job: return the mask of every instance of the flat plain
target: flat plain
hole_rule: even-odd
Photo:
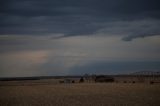
[[[128,83],[80,83],[68,84],[62,83],[64,84],[41,83],[35,84],[37,83],[31,83],[31,85],[28,81],[27,83],[19,84],[20,82],[18,81],[13,84],[4,84],[0,86],[0,106],[160,106],[160,84],[152,84],[134,83],[136,84]],[[12,83],[14,82],[10,82],[8,83]]]

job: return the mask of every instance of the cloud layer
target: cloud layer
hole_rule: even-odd
[[[135,38],[151,36],[160,35],[160,8],[160,4],[159,0],[136,0],[132,1],[124,0],[81,0],[77,1],[73,0],[45,0],[47,1],[41,0],[1,0],[0,7],[0,35],[28,35],[35,36],[42,35],[40,36],[52,35],[54,39],[58,37],[53,35],[58,34],[61,36],[57,38],[73,36],[92,35],[97,34],[100,30],[105,29],[105,36],[108,36],[112,34],[117,35],[126,36],[122,39],[125,41],[130,41]],[[142,22],[141,26],[139,26],[139,22]],[[123,25],[123,22],[128,24]],[[138,22],[137,24],[132,24]],[[145,23],[142,21],[146,21]]]

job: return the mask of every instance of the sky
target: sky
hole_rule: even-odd
[[[115,74],[130,73],[140,71],[160,71],[160,0],[85,0],[0,0],[0,77],[13,77],[36,76],[76,75],[93,74]]]

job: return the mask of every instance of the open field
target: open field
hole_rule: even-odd
[[[135,83],[137,84],[126,83],[128,84],[122,83],[89,83],[61,84],[50,84],[52,83],[44,84],[21,84],[17,84],[20,82],[16,81],[17,85],[1,85],[0,88],[0,106],[160,106],[160,84],[142,84]],[[13,82],[8,82],[11,83]]]

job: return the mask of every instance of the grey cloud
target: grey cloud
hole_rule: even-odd
[[[131,27],[131,33],[127,33],[129,34],[127,35],[126,36],[122,38],[122,40],[127,41],[132,41],[134,39],[139,38],[143,38],[151,36],[159,36],[160,34],[160,21],[150,20],[147,21],[146,19],[146,22],[139,22],[138,25],[133,25],[133,27]]]
[[[139,38],[143,38],[151,36],[156,36],[158,34],[154,34],[142,33],[143,34],[136,35],[132,35],[123,37],[122,40],[127,41],[132,41],[134,39]]]
[[[132,1],[124,0],[82,0],[78,1],[72,0],[49,0],[45,1],[41,0],[37,1],[38,0],[1,0],[0,7],[0,35],[31,35],[35,36],[53,34],[53,39],[55,34],[64,34],[59,38],[63,37],[76,36],[87,35],[91,35],[97,33],[98,31],[107,27],[113,31],[110,33],[116,33],[120,35],[122,34],[117,32],[117,30],[114,30],[116,26],[112,25],[108,25],[108,23],[114,24],[116,22],[122,21],[122,27],[123,22],[127,21],[132,23],[132,21],[136,21],[150,19],[157,20],[158,24],[160,21],[160,8],[159,4],[160,4],[159,0],[136,0]],[[127,32],[123,31],[123,33],[126,33],[127,38],[123,38],[123,40],[127,40],[128,36],[132,38],[137,38],[143,36],[149,36],[154,34],[155,35],[159,34],[159,31],[156,31],[158,26],[154,26],[156,29],[149,29],[149,33],[143,33],[143,27],[136,33],[134,32],[131,34]],[[131,25],[126,27],[132,27]],[[106,31],[106,37],[108,34]],[[136,30],[136,25],[135,28]]]
[[[63,13],[72,13],[73,15],[77,13],[78,14],[89,14],[96,15],[119,14],[125,14],[128,16],[134,13],[144,13],[148,11],[153,11],[155,12],[160,9],[158,0],[151,0],[153,1],[147,0],[136,0],[132,1],[124,0],[100,0],[102,1],[96,0],[82,0],[78,1],[72,0],[60,0],[62,1],[56,0],[49,0],[45,1],[41,0],[37,1],[38,0],[2,0],[1,3],[2,1],[1,5],[3,6],[1,10],[2,13],[18,15],[27,16],[49,16],[54,15],[54,16],[58,15],[59,16],[62,11],[63,16],[64,15],[67,15]]]

